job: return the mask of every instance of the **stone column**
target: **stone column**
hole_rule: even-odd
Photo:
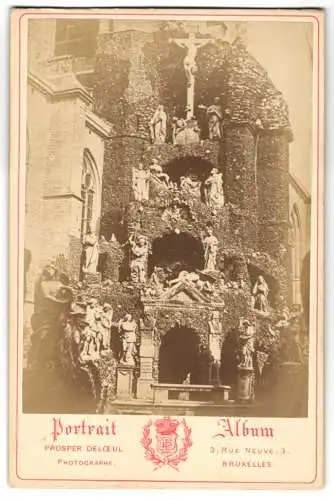
[[[257,170],[258,188],[259,238],[259,246],[262,250],[270,255],[285,271],[285,276],[280,276],[280,294],[287,300],[289,296],[288,278],[291,274],[291,268],[289,242],[289,146],[290,137],[287,130],[261,134],[259,138],[258,147]]]
[[[233,124],[231,123],[225,126],[222,142],[222,157],[224,168],[224,181],[226,202],[230,202],[238,208],[238,214],[231,213],[230,223],[236,244],[242,244],[246,241],[248,247],[256,248],[257,242],[257,195],[256,170],[255,166],[256,158],[256,139],[254,133],[248,125],[244,124]]]
[[[238,366],[238,381],[237,396],[238,400],[245,401],[249,401],[254,399],[254,370],[250,369],[246,369]]]
[[[153,369],[155,355],[154,332],[151,325],[147,326],[142,323],[141,330],[141,341],[139,353],[140,365],[140,373],[137,382],[137,399],[153,401],[153,390],[150,384],[154,383]]]
[[[133,386],[135,367],[134,365],[129,365],[120,363],[117,368],[117,399],[128,400],[133,399]]]
[[[208,326],[209,332],[209,348],[211,355],[212,359],[210,363],[209,370],[209,384],[220,385],[221,381],[221,377],[220,373],[221,367],[221,359],[222,337],[222,324],[219,311],[214,311],[211,316]]]
[[[259,217],[261,221],[259,236],[261,243],[261,247],[266,251],[274,258],[279,259],[280,255],[279,248],[281,243],[287,247],[289,232],[289,145],[287,133],[263,134],[259,137],[257,165],[257,172],[259,196]]]

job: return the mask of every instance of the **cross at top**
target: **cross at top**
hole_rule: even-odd
[[[196,62],[196,58],[197,54],[199,48],[209,43],[214,39],[210,38],[196,38],[195,33],[190,33],[188,38],[176,38],[170,39],[170,42],[174,42],[179,46],[187,49],[186,56],[184,60],[184,68],[186,73],[187,79],[187,118],[191,118],[194,114],[194,106],[195,84],[195,74],[197,70]]]

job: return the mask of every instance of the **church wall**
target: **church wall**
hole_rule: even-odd
[[[294,206],[296,206],[298,213],[300,221],[300,234],[301,256],[302,260],[310,249],[310,197],[306,197],[300,194],[290,181],[289,190],[289,203],[290,219]]]
[[[85,117],[86,109],[84,104],[77,98],[73,99],[62,99],[52,104],[52,113],[48,135],[49,149],[48,160],[46,165],[45,184],[45,195],[49,196],[70,193],[80,197],[81,195],[81,176],[85,135]]]
[[[71,236],[80,241],[81,200],[71,196],[65,196],[58,198],[49,198],[45,200],[44,207],[43,230],[44,243],[41,252],[44,261],[49,261],[56,258],[60,254],[64,254],[67,259],[69,258],[69,245]],[[52,227],[52,232],[49,231]]]
[[[33,283],[40,270],[40,253],[43,246],[43,235],[41,221],[41,215],[43,212],[43,202],[45,166],[48,154],[48,149],[47,142],[39,139],[45,136],[45,131],[48,130],[51,113],[51,107],[48,101],[48,97],[32,86],[28,84],[27,109],[27,130],[29,141],[29,155],[26,176],[26,197],[25,204],[26,208],[25,231],[25,247],[31,251],[32,260],[27,278],[28,291],[27,300],[32,300],[33,294]],[[39,110],[37,116],[36,110]]]
[[[56,28],[56,20],[52,19],[47,19],[39,18],[37,19],[29,19],[28,24],[28,65],[29,69],[37,69],[39,65],[49,60],[54,57]]]
[[[81,180],[85,139],[85,122],[86,106],[79,98],[73,99],[64,99],[53,104],[49,135],[49,149],[44,190],[44,215],[43,222],[45,228],[53,228],[52,234],[46,229],[44,236],[45,240],[43,251],[46,260],[54,258],[61,253],[65,255],[71,275],[75,277],[79,277],[79,272],[81,248],[80,237],[82,203],[81,196]]]
[[[295,182],[290,181],[289,190],[289,213],[291,226],[290,231],[290,247],[292,288],[292,302],[302,304],[301,291],[301,277],[304,260],[310,249],[310,197],[306,196],[302,191],[296,187]]]
[[[78,279],[81,254],[81,227],[82,207],[81,190],[84,153],[88,151],[95,170],[96,184],[96,197],[93,217],[95,225],[94,229],[98,229],[101,205],[102,177],[104,150],[104,142],[103,133],[98,133],[87,125],[87,101],[76,95],[66,95],[66,89],[59,99],[50,92],[48,96],[31,87],[28,102],[28,133],[32,147],[30,146],[27,193],[27,215],[26,246],[32,253],[32,258],[38,267],[37,275],[45,264],[61,253],[65,255],[71,276]],[[41,141],[40,137],[47,137],[48,141]],[[94,114],[89,120],[94,120]]]

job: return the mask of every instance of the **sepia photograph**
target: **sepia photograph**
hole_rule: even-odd
[[[25,86],[26,106],[24,225],[24,312],[22,362],[22,412],[26,414],[77,414],[307,418],[309,411],[309,342],[311,236],[311,203],[315,177],[314,158],[314,24],[308,20],[287,21],[217,16],[125,16],[92,16],[63,15],[28,19],[26,42],[27,62]]]

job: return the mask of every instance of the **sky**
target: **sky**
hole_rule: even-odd
[[[300,183],[309,193],[311,188],[312,131],[312,96],[313,90],[312,67],[312,51],[310,43],[312,32],[312,23],[290,23],[257,22],[255,23],[247,23],[247,46],[249,51],[263,66],[267,71],[269,76],[275,85],[283,94],[288,105],[291,125],[294,135],[294,139],[290,146],[290,170],[300,182]]]

